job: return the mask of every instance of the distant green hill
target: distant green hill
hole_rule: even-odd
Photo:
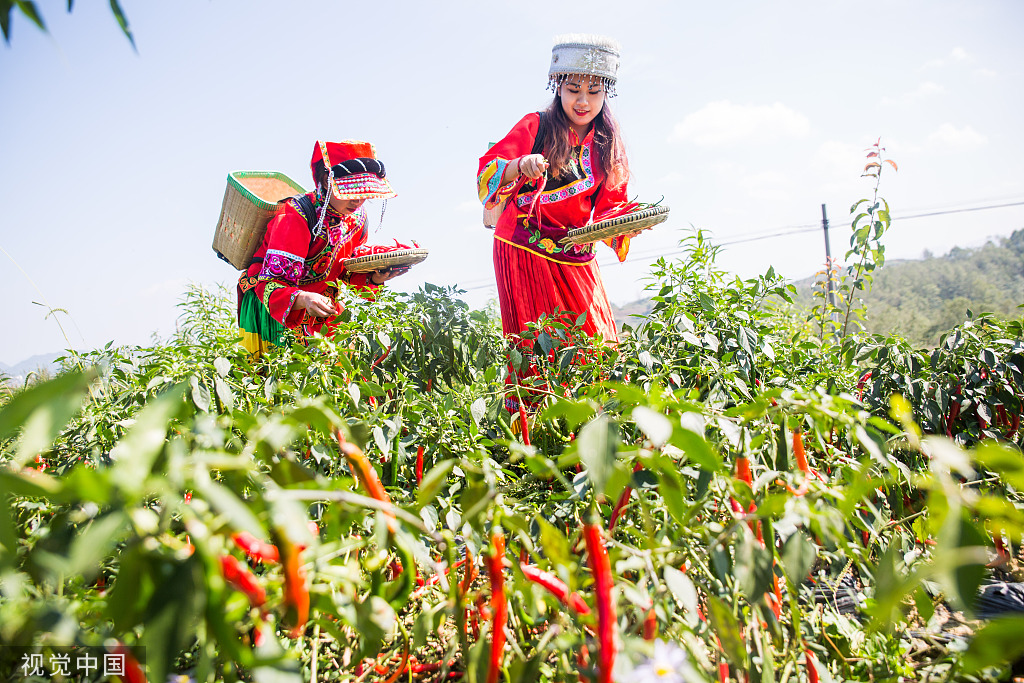
[[[869,331],[880,333],[897,332],[914,342],[930,346],[937,343],[942,333],[963,322],[968,309],[976,314],[991,313],[1007,318],[1019,318],[1024,312],[1020,305],[1024,303],[1024,230],[1017,230],[1008,237],[995,240],[975,249],[954,248],[949,254],[937,257],[927,254],[922,260],[890,261],[876,273],[873,288],[863,297],[867,313],[866,327]],[[644,315],[652,309],[650,300],[642,299],[620,307],[613,307],[618,322],[636,323],[632,315]],[[801,295],[801,301],[810,306],[813,278],[794,282]]]
[[[1024,312],[1019,306],[1024,303],[1024,230],[1017,230],[1009,236],[975,249],[954,248],[948,255],[886,265],[876,275],[873,288],[864,298],[868,316],[866,324],[871,332],[899,332],[910,340],[930,345],[937,343],[941,334],[964,321],[968,308],[976,314],[985,312],[1008,318],[1019,318]]]

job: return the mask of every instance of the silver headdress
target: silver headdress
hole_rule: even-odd
[[[620,57],[620,47],[617,41],[606,37],[590,34],[568,34],[557,36],[552,51],[548,88],[555,92],[568,75],[586,75],[602,81],[608,96],[614,96]]]

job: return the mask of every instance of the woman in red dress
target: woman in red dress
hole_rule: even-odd
[[[528,114],[480,159],[477,179],[480,199],[488,210],[504,204],[495,227],[493,257],[504,334],[514,336],[524,331],[528,323],[560,311],[586,315],[582,327],[589,334],[614,344],[618,339],[616,325],[596,261],[593,244],[575,245],[565,240],[568,230],[621,214],[628,209],[627,188],[629,169],[618,125],[605,100],[614,94],[619,58],[618,44],[599,36],[573,35],[559,38],[553,49],[548,83],[555,97],[545,111]],[[629,237],[619,237],[606,241],[623,261],[628,250]]]
[[[367,218],[363,205],[367,199],[386,199],[396,196],[385,176],[385,170],[372,145],[361,141],[317,142],[310,162],[316,189],[305,195],[306,201],[286,200],[277,215],[272,218],[249,266],[238,282],[238,317],[243,346],[256,356],[266,351],[269,345],[282,343],[285,328],[294,330],[301,336],[308,336],[331,324],[331,319],[341,312],[333,282],[345,282],[357,288],[372,290],[402,270],[346,273],[343,262],[368,239]]]

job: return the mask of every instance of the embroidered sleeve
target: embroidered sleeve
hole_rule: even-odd
[[[262,279],[281,279],[296,285],[303,274],[304,259],[300,256],[279,250],[268,249],[265,254],[263,266],[259,276]]]
[[[625,183],[614,189],[608,188],[603,182],[595,197],[593,214],[595,221],[610,218],[627,212],[631,205],[628,201],[627,183]],[[630,238],[621,235],[603,240],[605,244],[611,248],[620,262],[624,261],[628,255]]]
[[[261,271],[257,277],[256,293],[272,318],[286,326],[294,326],[297,320],[293,307],[300,290],[296,285],[304,274],[306,253],[309,249],[310,237],[306,221],[294,208],[287,206],[271,220],[267,227],[264,243],[267,247]]]
[[[501,185],[501,179],[507,166],[513,160],[528,153],[532,150],[539,123],[538,113],[531,113],[522,118],[511,131],[501,140],[493,145],[480,159],[477,180],[479,198],[486,208],[492,208],[515,191],[518,182],[514,181]]]

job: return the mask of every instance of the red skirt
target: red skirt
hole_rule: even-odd
[[[516,335],[525,330],[528,322],[534,322],[543,314],[553,315],[557,311],[588,314],[582,328],[590,336],[601,334],[606,343],[614,344],[618,342],[617,329],[596,259],[582,265],[568,265],[546,259],[530,251],[516,247],[502,240],[494,239],[493,257],[504,335]]]

